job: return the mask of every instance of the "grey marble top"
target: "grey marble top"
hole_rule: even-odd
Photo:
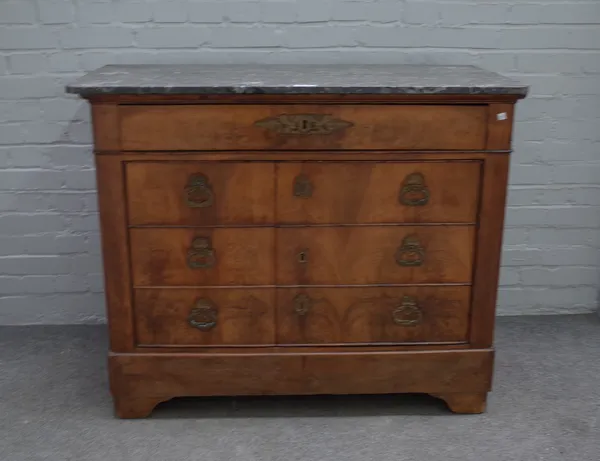
[[[471,66],[380,65],[349,66],[345,65],[193,65],[109,65],[87,74],[67,87],[67,92],[85,96],[97,94],[460,94],[506,94],[526,96],[528,87],[503,76]]]

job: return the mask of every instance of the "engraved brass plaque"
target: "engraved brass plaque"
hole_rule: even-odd
[[[353,126],[353,123],[340,119],[335,118],[330,115],[324,114],[282,114],[282,115],[271,117],[257,121],[255,125],[279,134],[290,135],[326,135]]]

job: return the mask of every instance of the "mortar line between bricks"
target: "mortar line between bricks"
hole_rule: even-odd
[[[23,264],[15,269],[26,274],[0,277],[2,284],[10,288],[11,297],[2,296],[0,316],[5,322],[97,322],[104,314],[100,281],[98,213],[90,204],[98,192],[90,176],[94,166],[80,164],[93,157],[91,141],[86,102],[64,93],[61,86],[106,63],[170,62],[174,61],[282,63],[317,61],[355,63],[390,62],[473,64],[531,85],[531,94],[517,105],[509,203],[505,228],[504,263],[498,314],[591,312],[597,305],[597,288],[591,283],[600,271],[599,175],[600,131],[593,125],[600,120],[600,32],[596,1],[544,0],[523,6],[514,2],[478,5],[471,1],[352,2],[349,6],[365,14],[343,10],[326,14],[316,2],[314,10],[285,1],[283,13],[266,0],[247,15],[236,12],[229,21],[218,22],[225,1],[202,2],[187,0],[172,3],[191,10],[186,13],[163,8],[162,15],[131,7],[124,1],[91,8],[88,2],[32,0],[0,1],[0,131],[0,158],[0,225],[3,265]],[[78,278],[86,280],[87,291],[74,293]],[[343,8],[346,2],[334,0],[333,5]],[[33,291],[56,290],[51,292],[28,293],[27,286]],[[204,11],[218,20],[205,20]],[[73,273],[59,275],[72,266]],[[35,269],[37,260],[46,266]],[[392,3],[392,13],[383,14]],[[36,311],[35,303],[45,307]]]

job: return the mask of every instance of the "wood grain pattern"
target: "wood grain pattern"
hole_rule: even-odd
[[[135,294],[135,309],[137,340],[138,345],[171,345],[194,346],[221,345],[262,345],[275,343],[274,289],[136,289]],[[213,306],[216,313],[216,324],[212,329],[204,330],[192,327],[189,322],[190,317],[199,300],[208,301]]]
[[[220,106],[168,105],[136,106],[121,106],[122,150],[191,150],[286,149],[423,149],[462,150],[481,149],[485,146],[487,110],[486,105],[457,106],[447,105],[374,106],[362,105],[321,106],[317,105],[270,105]],[[283,114],[324,114],[352,123],[352,127],[321,135],[291,135],[279,134],[255,125],[255,122]]]
[[[277,253],[277,285],[330,285],[388,283],[470,283],[471,277],[475,229],[471,226],[364,226],[360,227],[283,228],[276,229]],[[396,261],[397,251],[407,237],[415,237],[424,250],[425,255],[422,266],[408,267],[400,266]],[[302,252],[307,262],[300,262]]]
[[[440,395],[453,392],[484,393],[490,389],[493,360],[492,350],[464,350],[367,353],[349,351],[345,353],[328,353],[324,351],[313,353],[269,354],[254,353],[240,354],[111,354],[109,360],[111,387],[117,405],[127,405],[128,398],[141,399],[141,404],[116,412],[127,417],[147,417],[148,402],[154,399],[157,403],[178,396],[231,395],[349,394],[411,393],[420,392]]]
[[[110,151],[118,151],[121,146],[121,128],[119,114],[120,105],[112,103],[93,104],[91,111],[92,113],[92,124],[95,152]]]
[[[113,392],[113,396],[115,416],[122,419],[132,419],[145,418],[149,416],[157,405],[172,398],[168,397],[147,396],[129,395],[125,395],[117,392]]]
[[[463,286],[456,287],[348,288],[325,288],[277,289],[277,328],[279,344],[311,344],[364,343],[459,342],[467,340],[470,302],[470,288]],[[419,312],[403,311],[402,304],[404,296],[413,297],[416,301]],[[397,324],[395,320],[417,320],[415,325]],[[299,305],[299,299],[306,303]],[[305,308],[306,312],[297,308]]]
[[[282,163],[277,165],[277,222],[285,224],[346,223],[471,223],[476,221],[478,206],[480,162],[400,162],[396,163],[354,162],[304,162],[300,163]],[[428,202],[421,206],[412,206],[401,203],[400,196],[407,179],[416,173],[423,175],[425,188],[429,194]],[[305,178],[312,186],[311,196],[306,198],[294,196],[294,185],[298,178]]]
[[[100,215],[100,221],[104,274],[104,280],[111,351],[117,352],[127,352],[132,350],[134,346],[132,305],[131,296],[131,279],[126,218],[125,189],[123,179],[123,165],[119,157],[104,157],[96,156],[96,169],[99,207],[102,211]]]
[[[477,248],[475,260],[474,283],[473,291],[470,342],[474,347],[491,347],[493,340],[497,291],[499,277],[505,208],[506,192],[508,179],[510,158],[508,154],[489,156],[486,160],[484,166],[484,178],[481,202],[481,208],[479,228],[477,234]]]
[[[181,229],[158,229],[145,228],[130,230],[133,283],[137,286],[192,286],[273,285],[274,231],[269,228],[249,228],[245,229],[227,228]],[[195,238],[208,238],[214,251],[214,267],[193,269],[188,266],[188,254]]]
[[[245,224],[259,224],[274,223],[274,163],[242,163],[176,162],[134,162],[127,165],[127,180],[129,221],[131,225],[188,225],[203,226]],[[209,181],[205,189],[211,194],[211,204],[204,207],[194,207],[187,203],[188,198],[194,198],[189,188],[190,183],[201,174]]]
[[[514,111],[514,104],[489,104],[488,125],[488,129],[486,145],[486,149],[493,150],[503,150],[510,151],[511,147],[511,140]]]
[[[485,412],[487,399],[487,392],[478,392],[476,393],[455,393],[433,394],[432,395],[445,401],[451,411],[455,413],[466,414],[479,414]]]

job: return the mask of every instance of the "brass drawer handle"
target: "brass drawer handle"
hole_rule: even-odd
[[[397,249],[395,257],[397,264],[404,267],[414,267],[423,265],[425,257],[425,248],[420,243],[417,237],[413,235],[409,235],[404,238],[401,245]]]
[[[304,174],[299,174],[301,175],[296,176],[294,180],[293,191],[293,196],[300,198],[310,198],[312,195],[314,187],[308,176]]]
[[[185,191],[185,200],[187,205],[192,208],[204,208],[212,206],[214,202],[214,194],[211,186],[206,176],[202,174],[193,174],[188,180],[188,182],[184,189]]]
[[[313,300],[307,295],[303,293],[300,293],[295,296],[293,300],[294,311],[301,316],[307,315],[311,308],[313,304]]]
[[[187,251],[187,263],[190,268],[195,269],[202,269],[211,268],[215,265],[216,259],[215,251],[212,247],[210,238],[206,237],[195,237],[191,244],[191,248]]]
[[[424,206],[429,202],[430,194],[428,187],[425,184],[424,176],[420,173],[412,173],[407,176],[403,182],[399,197],[400,203],[407,206]]]
[[[400,304],[392,312],[392,318],[395,324],[402,326],[415,326],[421,323],[423,316],[422,312],[418,305],[417,298],[409,296],[404,296]]]
[[[278,134],[291,135],[326,135],[353,126],[353,123],[325,114],[282,114],[277,116],[267,118],[254,122],[255,125],[274,132]]]
[[[188,318],[189,325],[202,331],[207,331],[215,327],[217,324],[218,311],[211,301],[205,298],[199,298],[196,302]]]

